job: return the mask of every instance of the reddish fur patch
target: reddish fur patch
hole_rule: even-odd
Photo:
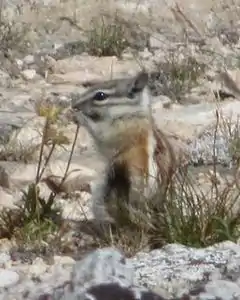
[[[117,158],[117,162],[126,164],[127,168],[128,168],[134,177],[136,175],[147,179],[148,175],[148,129],[145,125],[145,128],[140,128],[135,126],[127,130],[126,134],[124,134],[123,141],[124,139],[123,145],[124,145],[120,155],[119,154]]]
[[[121,136],[121,144],[122,148],[118,154],[115,158],[116,163],[121,163],[125,164],[127,168],[133,176],[139,176],[143,178],[147,181],[149,174],[149,165],[148,167],[149,159],[148,147],[149,141],[149,129],[153,130],[153,135],[156,142],[156,147],[153,154],[154,155],[153,159],[155,160],[157,168],[157,175],[163,185],[168,185],[175,173],[178,165],[178,158],[175,152],[174,147],[170,140],[169,136],[161,130],[153,123],[153,128],[150,128],[149,121],[145,122],[142,119],[141,122],[133,122],[133,126],[129,127],[120,133],[119,136]]]

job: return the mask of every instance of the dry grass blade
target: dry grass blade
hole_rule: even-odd
[[[184,25],[186,24],[191,28],[193,29],[196,34],[200,37],[202,41],[205,41],[205,39],[202,34],[198,29],[197,26],[194,25],[193,21],[189,19],[180,7],[178,3],[175,3],[175,7],[172,7],[171,10],[175,18],[183,27],[183,28],[187,27]]]

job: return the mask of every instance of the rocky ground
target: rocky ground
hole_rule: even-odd
[[[96,250],[79,261],[64,257],[55,256],[52,265],[46,265],[40,258],[36,259],[30,267],[25,266],[11,260],[8,255],[1,254],[1,265],[7,269],[1,271],[1,299],[93,299],[113,299],[117,297],[124,299],[157,299],[161,300],[170,299],[239,299],[240,295],[239,278],[239,245],[229,242],[225,242],[203,249],[194,249],[175,244],[168,245],[159,250],[155,250],[147,253],[141,252],[131,259],[126,259],[123,254],[114,248],[105,248]]]
[[[44,130],[46,114],[43,110],[50,104],[61,108],[58,121],[53,127],[53,133],[49,138],[51,142],[58,137],[57,144],[38,184],[42,198],[46,200],[64,175],[77,128],[67,119],[67,111],[72,98],[84,91],[91,82],[105,79],[132,76],[144,66],[150,73],[149,87],[151,91],[156,123],[169,134],[173,134],[189,154],[189,163],[202,190],[207,194],[211,180],[212,164],[216,165],[219,182],[233,179],[240,153],[238,116],[240,112],[240,1],[225,3],[205,1],[182,1],[179,7],[170,1],[158,3],[154,1],[138,2],[111,1],[106,5],[105,1],[97,3],[90,1],[59,2],[54,0],[41,2],[6,2],[2,7],[0,58],[0,210],[9,212],[1,215],[0,238],[0,299],[85,299],[94,297],[101,299],[112,299],[116,294],[123,299],[203,299],[221,299],[226,300],[240,299],[240,250],[237,237],[233,242],[228,241],[204,248],[197,249],[177,244],[169,244],[160,249],[136,253],[130,258],[125,258],[115,248],[106,248],[93,252],[82,261],[83,255],[103,245],[85,233],[82,226],[92,217],[90,208],[91,202],[90,187],[103,166],[93,146],[92,140],[84,128],[80,127],[69,170],[70,175],[55,198],[54,203],[61,208],[64,224],[60,229],[61,233],[55,243],[48,244],[48,238],[53,234],[46,231],[47,239],[34,228],[25,227],[18,232],[11,218],[18,205],[23,202],[23,190],[30,195],[29,186],[35,181],[39,158],[39,151]],[[116,7],[120,18],[113,21],[123,27],[108,28],[101,20],[103,14],[113,17]],[[33,237],[41,241],[40,251],[32,247]],[[96,30],[98,25],[103,29],[100,35]],[[46,153],[52,148],[50,143]],[[228,235],[226,240],[234,240]],[[214,148],[216,158],[212,157]],[[97,23],[88,22],[94,19]]]

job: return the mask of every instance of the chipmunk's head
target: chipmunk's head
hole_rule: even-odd
[[[75,112],[80,111],[94,122],[104,121],[106,119],[112,119],[124,116],[129,116],[134,113],[147,111],[149,104],[149,98],[147,88],[148,74],[144,72],[140,72],[135,76],[131,78],[115,79],[97,83],[92,86],[77,99],[72,100],[72,108]]]

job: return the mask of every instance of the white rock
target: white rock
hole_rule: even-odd
[[[33,146],[36,145],[40,145],[42,139],[42,135],[44,123],[45,121],[44,117],[35,117],[34,119],[28,120],[25,124],[19,131],[15,131],[12,135],[9,143],[14,143],[17,145],[19,144],[22,148],[29,147],[29,145]]]
[[[25,69],[27,70],[23,70],[21,73],[24,79],[29,81],[34,79],[36,75],[36,70],[32,69]]]
[[[46,272],[48,267],[47,266],[44,262],[43,259],[39,258],[36,258],[33,263],[29,268],[29,272],[31,275],[32,276],[36,277],[41,275],[45,273]]]
[[[215,299],[220,299],[229,300],[236,299],[240,299],[240,287],[236,283],[224,280],[215,280],[217,281],[213,281],[206,284],[205,291],[205,296],[203,293],[202,298],[203,299],[204,295],[206,298],[204,299],[207,299],[207,295],[214,295]]]
[[[210,247],[197,249],[196,249],[177,244],[170,244],[163,247],[162,249],[154,250],[148,253],[144,252],[138,253],[134,258],[130,259],[131,262],[134,266],[136,272],[135,275],[140,285],[145,284],[150,287],[156,286],[170,290],[172,290],[173,286],[180,292],[187,287],[189,290],[195,283],[204,281],[204,277],[206,273],[213,275],[215,279],[223,275],[220,274],[221,266],[226,268],[226,273],[231,274],[235,269],[239,268],[239,260],[240,246],[231,242],[223,242]],[[217,283],[212,285],[217,287]],[[227,291],[230,293],[231,288]]]
[[[202,103],[188,106],[172,105],[170,110],[168,109],[164,110],[159,106],[158,102],[155,102],[154,107],[154,117],[158,126],[169,131],[174,133],[183,138],[193,138],[204,131],[208,127],[216,122],[216,109],[220,110],[225,118],[232,117],[232,121],[237,120],[237,118],[240,113],[240,102],[236,100],[232,101],[225,101],[217,105],[216,103]]]
[[[147,50],[149,49],[145,48],[144,51],[140,52],[139,55],[142,59],[148,59],[152,57],[152,53]]]
[[[19,69],[22,70],[23,65],[23,61],[19,59],[16,59],[15,61]]]
[[[1,288],[6,287],[13,285],[17,283],[19,279],[19,275],[16,272],[8,270],[2,269],[0,269],[0,278],[1,278],[0,282],[0,286]]]
[[[9,86],[11,82],[11,78],[10,78],[9,74],[8,74],[5,72],[1,70],[0,71],[0,86],[6,87],[4,86]]]
[[[66,265],[71,265],[75,264],[75,260],[70,257],[66,256],[54,256],[54,262],[55,264]]]
[[[5,191],[1,186],[0,189],[0,208],[3,208],[1,207],[12,209],[17,207],[13,204],[15,203],[21,198],[20,193],[10,193],[10,191]]]
[[[34,63],[35,61],[34,56],[32,55],[28,55],[24,57],[23,62],[28,65],[30,65]]]
[[[10,259],[11,261],[11,258],[9,254],[5,253],[0,253],[0,264],[4,264],[8,262]]]
[[[63,47],[63,43],[54,43],[53,46],[54,51],[55,50],[59,49]]]

